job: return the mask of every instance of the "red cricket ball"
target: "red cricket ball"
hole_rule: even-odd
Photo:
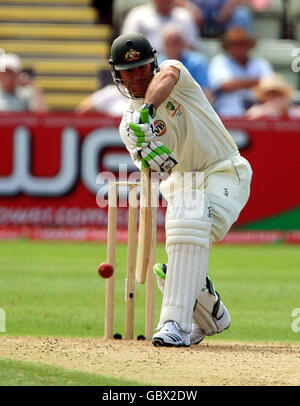
[[[114,269],[112,265],[108,263],[103,263],[99,265],[98,270],[99,275],[104,278],[109,278],[113,275]]]

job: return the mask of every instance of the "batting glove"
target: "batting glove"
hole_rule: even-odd
[[[169,173],[178,162],[171,150],[168,147],[161,143],[156,141],[157,142],[151,142],[145,147],[139,150],[138,153],[140,160],[142,160],[142,166],[146,167],[150,167],[151,170],[161,173]]]
[[[127,114],[126,120],[127,124],[127,133],[129,141],[129,145],[137,147],[147,147],[148,143],[152,141],[156,138],[154,122],[152,117],[148,113],[147,117],[146,122],[142,119],[141,115],[141,111],[132,111],[130,110]]]

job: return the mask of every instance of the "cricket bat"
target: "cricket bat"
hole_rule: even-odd
[[[142,164],[140,186],[140,212],[139,223],[138,244],[138,248],[136,268],[136,281],[141,284],[144,284],[146,277],[147,270],[150,259],[152,236],[152,218],[151,195],[151,172],[149,167],[143,161]],[[148,114],[148,110],[141,110],[141,122],[148,122],[149,119]]]

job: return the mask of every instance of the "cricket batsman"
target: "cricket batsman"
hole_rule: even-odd
[[[163,293],[162,307],[157,330],[152,339],[153,344],[159,346],[186,346],[199,343],[206,337],[221,332],[229,327],[231,320],[228,310],[221,300],[208,276],[210,250],[213,242],[221,241],[237,218],[249,198],[252,171],[249,162],[241,156],[235,143],[217,114],[207,100],[201,88],[194,80],[182,63],[176,60],[166,60],[158,67],[156,51],[144,36],[136,33],[128,33],[115,39],[111,48],[110,66],[114,82],[120,91],[129,98],[128,109],[124,112],[120,127],[120,135],[133,160],[140,169],[147,165],[152,170],[161,174],[160,191],[168,203],[165,223],[168,264],[156,264],[154,270],[158,277],[158,283]]]

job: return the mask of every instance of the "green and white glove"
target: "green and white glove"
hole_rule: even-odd
[[[152,117],[148,114],[147,122],[143,122],[141,118],[141,111],[133,111],[128,111],[126,119],[127,125],[128,145],[139,147],[143,147],[147,146],[149,142],[153,141],[156,138],[154,122]]]
[[[150,167],[151,170],[161,173],[169,173],[178,162],[171,150],[165,145],[157,141],[155,142],[151,142],[145,147],[138,150],[137,154],[139,158],[142,162],[142,166],[146,167]]]

